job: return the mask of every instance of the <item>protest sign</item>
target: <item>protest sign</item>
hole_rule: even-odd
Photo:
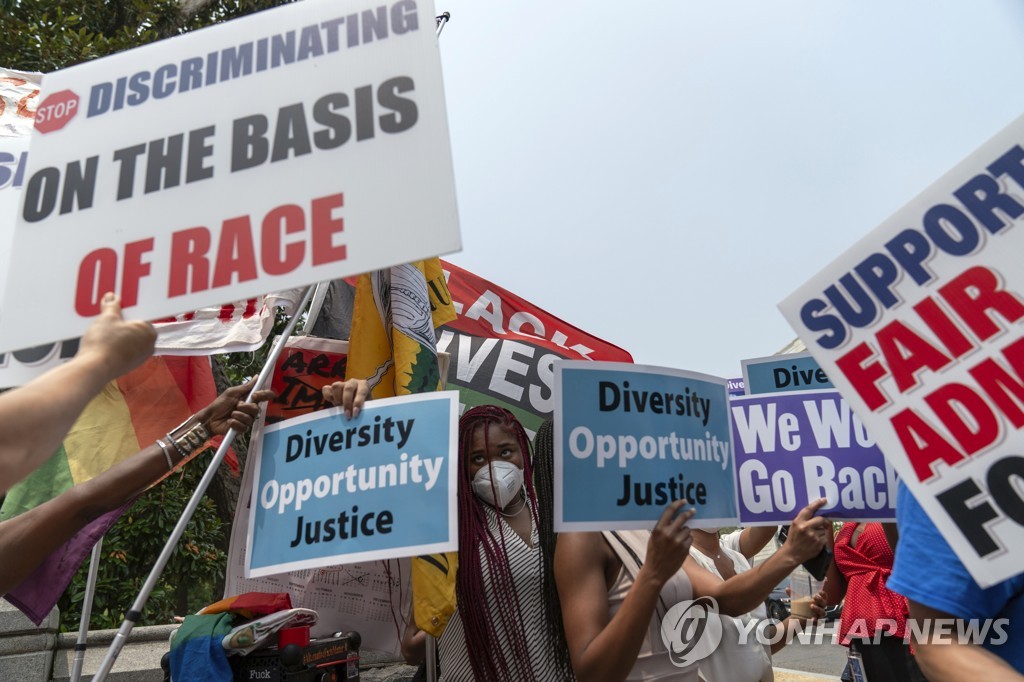
[[[458,388],[461,402],[468,408],[483,404],[497,404],[513,412],[531,435],[554,410],[553,385],[553,364],[558,359],[633,362],[630,354],[621,348],[590,335],[503,288],[449,262],[442,261],[452,302],[459,317],[439,328],[437,349],[451,354],[451,368],[448,374],[449,387]]]
[[[1024,264],[1024,231],[1015,225],[1024,213],[1024,116],[1006,128],[781,303],[779,308],[840,391],[977,582],[984,587],[1019,573],[1024,567],[1024,433]]]
[[[271,389],[275,391],[276,397],[267,403],[265,423],[270,425],[331,406],[323,398],[322,388],[344,379],[347,360],[348,342],[344,341],[304,336],[294,336],[288,339],[271,379]]]
[[[117,291],[129,318],[153,319],[454,251],[460,246],[444,100],[432,2],[309,1],[287,5],[48,74],[38,109],[0,325],[0,352],[78,336],[97,313],[104,291]],[[35,321],[36,300],[45,299],[55,314]],[[34,290],[33,300],[14,295],[9,283]]]
[[[191,356],[254,351],[264,344],[272,329],[278,307],[295,309],[302,290],[290,290],[252,299],[204,308],[153,322],[158,334],[153,355]],[[75,338],[57,343],[49,343],[30,348],[0,353],[0,389],[23,385],[43,373],[73,358],[78,349],[79,339]]]
[[[363,648],[387,652],[394,656],[400,656],[400,632],[404,631],[403,613],[409,598],[409,559],[363,562],[249,578],[245,578],[249,522],[255,466],[244,469],[239,500],[232,526],[225,581],[225,596],[236,595],[251,591],[288,593],[295,607],[316,609],[321,618],[312,629],[312,635],[318,637],[328,636],[341,629],[359,631],[363,640]],[[347,342],[306,336],[293,336],[288,339],[272,375],[271,387],[279,395],[261,407],[261,416],[253,427],[249,456],[251,461],[260,456],[263,426],[324,408],[321,388],[343,377],[348,347]]]
[[[698,511],[690,525],[698,528],[737,524],[738,516],[731,429],[726,380],[687,371],[607,362],[558,361],[554,364],[555,428],[555,530],[560,532],[625,529],[650,529],[671,501],[682,499]]]
[[[316,412],[265,427],[259,457],[255,460],[254,485],[252,490],[247,578],[289,571],[455,550],[457,546],[454,461],[457,455],[457,404],[454,392],[440,392],[373,401],[349,421],[339,407]]]
[[[0,302],[5,292],[6,284],[3,274],[7,272],[10,264],[11,246],[14,236],[14,228],[18,205],[21,195],[25,162],[28,155],[29,137],[7,136],[0,135]],[[0,320],[4,309],[0,306]]]
[[[9,267],[16,218],[26,171],[31,130],[42,74],[0,68],[0,302],[3,301],[6,284],[5,274]],[[4,358],[0,357],[0,368],[4,367]],[[0,306],[0,320],[4,310]]]
[[[834,388],[828,377],[810,353],[803,352],[742,360],[743,379],[747,395],[783,392],[813,390]]]
[[[803,507],[822,496],[829,500],[818,514],[837,520],[852,521],[894,521],[897,480],[894,470],[842,396],[835,390],[777,393],[733,398],[730,402],[733,425],[741,525],[776,525],[789,523]]]

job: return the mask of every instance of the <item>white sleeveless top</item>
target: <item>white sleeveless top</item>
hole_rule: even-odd
[[[661,590],[660,597],[636,662],[626,678],[627,682],[647,681],[698,682],[697,666],[679,667],[672,663],[660,633],[661,620],[669,608],[682,601],[692,599],[692,587],[684,571],[680,568]],[[622,568],[617,579],[609,591],[609,616],[614,617],[633,584],[641,564],[645,558],[650,531],[618,531],[601,533],[606,541],[622,562]]]
[[[500,537],[506,550],[515,593],[523,619],[523,626],[530,660],[518,662],[529,669],[530,679],[539,682],[564,682],[559,675],[547,641],[542,586],[542,562],[538,530],[531,521],[531,547],[527,545],[509,524],[500,519],[490,506],[484,504],[491,532]],[[473,682],[474,677],[467,650],[461,613],[468,605],[458,604],[438,642],[440,661],[440,679],[444,682]],[[482,574],[487,596],[487,604],[471,604],[470,608],[487,608],[497,614],[497,600],[486,564],[486,559],[481,553]],[[512,662],[515,656],[498,618],[494,620],[496,644],[501,646],[506,660]]]
[[[774,678],[769,646],[759,644],[755,636],[756,622],[768,619],[766,609],[763,603],[752,611],[739,617],[719,615],[722,626],[722,640],[717,649],[709,656],[698,662],[700,677],[708,682],[773,682]],[[730,559],[737,574],[750,570],[751,565],[744,555],[738,551],[739,531],[721,537],[721,551]],[[713,560],[692,546],[689,554],[696,563],[718,577],[722,577]],[[745,644],[740,644],[741,633],[745,633]]]

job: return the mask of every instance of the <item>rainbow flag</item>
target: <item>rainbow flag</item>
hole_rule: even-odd
[[[160,438],[199,409],[209,404],[217,394],[208,357],[153,357],[132,372],[109,384],[88,406],[70,430],[62,445],[46,464],[9,491],[0,508],[0,521],[11,518],[49,500],[75,485],[90,479]],[[50,556],[36,572],[4,597],[38,624],[46,617],[97,540],[104,535],[129,504],[96,519]],[[237,457],[231,452],[228,457],[237,471]]]

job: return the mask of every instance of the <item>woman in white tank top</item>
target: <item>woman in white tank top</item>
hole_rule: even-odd
[[[615,533],[567,533],[559,535],[555,557],[555,572],[569,652],[579,680],[666,680],[694,682],[698,679],[696,665],[678,667],[672,661],[660,635],[661,621],[668,609],[678,603],[693,598],[690,583],[681,567],[691,544],[690,531],[685,524],[693,515],[693,510],[679,513],[684,503],[678,500],[667,508],[653,531],[630,531]]]
[[[569,652],[577,678],[582,681],[599,680],[653,680],[698,681],[698,660],[685,667],[678,666],[661,639],[661,623],[669,609],[680,602],[700,597],[713,597],[720,615],[738,617],[754,609],[791,570],[820,551],[832,526],[828,520],[814,515],[827,502],[823,498],[803,509],[794,521],[786,545],[768,561],[727,581],[703,568],[688,556],[693,538],[685,524],[693,515],[692,509],[682,513],[683,500],[670,504],[651,533],[640,531],[612,533],[567,533],[559,535],[555,555],[555,572]],[[770,666],[766,668],[759,652],[752,680],[772,677]],[[723,637],[737,638],[737,630],[722,631]],[[738,678],[722,678],[714,681],[737,682]]]

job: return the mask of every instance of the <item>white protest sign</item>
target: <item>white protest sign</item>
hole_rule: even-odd
[[[780,304],[782,312],[846,399],[975,579],[984,588],[1024,570],[1024,374],[1024,227],[1016,226],[1024,213],[1024,120],[1014,122]]]
[[[3,300],[5,285],[4,273],[8,272],[17,213],[25,176],[30,138],[42,74],[30,72],[23,72],[0,68],[0,301]],[[0,368],[4,360],[0,358]]]
[[[9,269],[16,220],[27,163],[30,138],[42,74],[22,72],[0,68],[0,302],[4,297],[6,282],[5,275]],[[18,354],[0,353],[0,388],[20,385],[50,367],[59,364],[73,356],[78,346],[77,339],[63,344],[48,344],[42,347],[19,350]]]
[[[127,317],[152,319],[459,250],[460,244],[442,82],[432,3],[306,0],[49,74],[39,105],[0,324],[0,352],[78,336],[97,313],[105,290],[119,292]],[[37,320],[38,301],[45,300],[52,314]],[[14,293],[32,289],[31,299]]]
[[[9,270],[18,206],[20,202],[25,163],[28,155],[30,137],[0,136],[0,301],[2,303],[6,288],[6,280],[3,275]],[[0,305],[0,313],[5,308]]]

